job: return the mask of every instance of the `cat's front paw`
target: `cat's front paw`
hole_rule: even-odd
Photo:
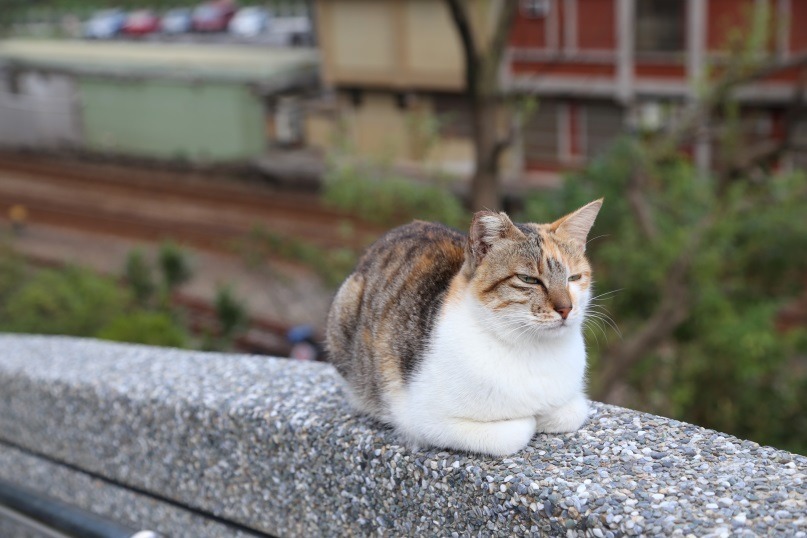
[[[535,434],[536,422],[534,417],[529,416],[524,418],[495,421],[480,421],[463,418],[450,418],[440,422],[433,423],[434,429],[420,430],[414,438],[420,437],[427,444],[435,446],[462,450],[482,454],[497,456],[506,456],[514,453],[524,448]]]
[[[588,417],[589,409],[588,401],[584,397],[580,396],[565,405],[550,412],[545,415],[540,415],[536,417],[537,427],[537,432],[552,433],[565,433],[577,431],[585,422]]]

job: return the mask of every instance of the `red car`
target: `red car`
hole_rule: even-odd
[[[122,34],[133,36],[139,36],[157,32],[160,28],[160,19],[154,12],[145,10],[131,12],[127,17],[121,29]]]
[[[199,6],[194,10],[192,17],[192,27],[194,31],[203,32],[221,32],[227,30],[229,22],[235,14],[236,10],[236,5],[230,1],[223,0],[206,3]]]

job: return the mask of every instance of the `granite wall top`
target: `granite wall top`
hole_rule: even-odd
[[[184,351],[62,337],[0,335],[0,448],[67,468],[159,502],[216,519],[216,525],[232,525],[244,532],[280,536],[343,535],[347,534],[488,535],[548,534],[570,536],[664,535],[731,536],[778,534],[807,538],[807,458],[685,423],[594,402],[588,423],[576,434],[536,435],[526,449],[506,459],[437,450],[412,451],[400,445],[391,431],[350,411],[337,374],[329,365],[260,357]],[[126,506],[105,504],[105,516],[120,517]],[[38,479],[35,486],[47,493],[47,480]]]

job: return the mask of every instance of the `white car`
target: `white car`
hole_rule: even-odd
[[[192,10],[188,8],[177,8],[168,10],[162,18],[161,23],[161,30],[168,34],[178,34],[190,32],[192,28]]]
[[[229,23],[228,29],[230,33],[244,37],[255,37],[266,31],[270,23],[271,15],[266,9],[258,7],[245,7],[238,11]]]
[[[119,34],[126,20],[126,14],[123,10],[117,9],[110,9],[97,12],[90,19],[84,23],[83,34],[85,38],[96,39],[108,39],[114,37]]]

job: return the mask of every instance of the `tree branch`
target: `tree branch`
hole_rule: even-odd
[[[476,43],[467,12],[463,4],[462,0],[446,0],[447,5],[460,37],[461,44],[465,59],[465,68],[466,90],[470,95],[475,95],[477,87],[477,74],[479,61]]]
[[[807,67],[807,52],[793,57],[786,61],[773,64],[767,64],[756,69],[747,71],[737,68],[733,69],[730,67],[728,73],[721,77],[714,85],[711,91],[705,96],[699,100],[696,106],[691,107],[688,115],[684,117],[677,127],[665,140],[667,147],[676,148],[693,137],[693,135],[701,126],[704,118],[712,117],[715,108],[725,101],[728,92],[739,86],[765,79],[780,72],[790,69]]]
[[[635,169],[631,175],[628,185],[626,196],[632,211],[643,234],[649,240],[656,240],[658,236],[658,230],[656,228],[652,210],[643,193],[643,189],[646,183],[646,178],[645,171],[640,169]]]
[[[499,16],[490,45],[489,52],[491,56],[491,63],[497,67],[500,65],[502,57],[507,45],[518,6],[518,1],[501,2]]]
[[[658,306],[650,318],[635,332],[633,337],[611,348],[602,358],[603,368],[596,398],[606,402],[612,400],[628,371],[669,337],[678,326],[686,320],[690,313],[692,305],[688,282],[695,255],[704,234],[715,221],[714,215],[709,215],[698,224],[692,232],[690,240],[670,267],[662,287],[662,295]]]

